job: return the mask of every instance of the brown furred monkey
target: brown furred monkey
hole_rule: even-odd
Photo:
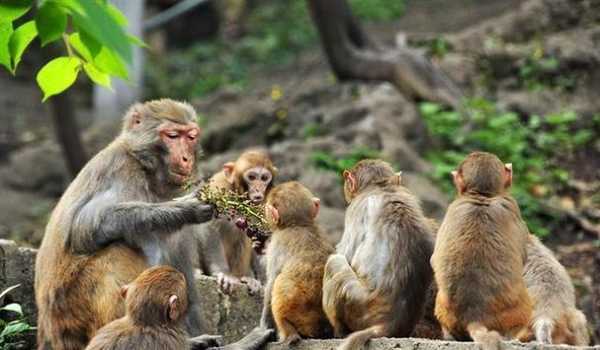
[[[435,312],[446,338],[466,339],[470,338],[482,345],[484,349],[498,349],[501,337],[520,338],[525,330],[531,317],[532,305],[523,277],[528,230],[521,217],[518,205],[508,192],[512,182],[512,165],[502,163],[493,153],[475,152],[468,155],[453,174],[455,185],[458,193],[457,197],[450,205],[438,232],[434,252],[431,260],[438,289],[435,307]]]
[[[187,224],[196,224],[211,220],[214,209],[191,196],[179,201],[170,200],[180,194],[184,183],[196,176],[196,161],[199,148],[197,141],[200,130],[195,122],[196,114],[191,105],[166,99],[133,105],[126,114],[121,134],[108,146],[91,159],[69,186],[52,213],[36,260],[35,281],[36,302],[38,309],[38,345],[40,349],[82,349],[102,326],[124,315],[125,308],[119,297],[121,287],[135,279],[146,268],[160,264],[173,266],[185,275],[188,287],[189,308],[185,318],[188,331],[194,335],[203,331],[189,250],[191,235],[181,232]],[[202,340],[191,344],[200,347],[208,345]]]
[[[580,346],[586,346],[590,342],[586,318],[584,314],[576,308],[574,287],[566,270],[554,256],[552,252],[540,242],[537,237],[530,235],[527,245],[527,261],[524,268],[524,277],[528,292],[534,304],[533,315],[530,324],[530,332],[526,339],[548,344],[566,344]]]
[[[130,350],[134,349],[153,350],[181,350],[187,347],[187,333],[182,321],[188,306],[188,298],[185,277],[177,270],[169,266],[156,266],[142,272],[134,281],[122,288],[122,295],[125,299],[126,311],[125,316],[113,321],[101,328],[87,346],[85,350]]]
[[[318,214],[320,201],[305,187],[296,181],[279,184],[269,193],[265,208],[265,213],[273,232],[266,252],[267,268],[267,278],[261,322],[262,327],[270,327],[275,323],[280,340],[283,344],[290,345],[302,337],[317,338],[329,335],[331,328],[323,311],[322,304],[322,288],[324,267],[329,255],[333,252],[333,248],[328,242],[314,220]]]
[[[432,270],[429,262],[433,249],[433,236],[431,223],[424,216],[418,200],[404,187],[400,185],[400,175],[395,173],[389,164],[381,160],[362,160],[349,170],[344,171],[344,194],[349,205],[346,211],[344,232],[334,254],[329,257],[325,269],[323,288],[323,308],[334,329],[335,337],[341,337],[353,331],[341,345],[341,349],[360,349],[373,337],[405,337],[410,335],[422,314],[426,295],[432,279]]]
[[[235,285],[241,282],[247,284],[252,294],[257,292],[263,287],[258,278],[261,273],[257,254],[253,251],[251,240],[231,222],[223,218],[218,218],[195,228],[199,243],[198,251],[200,259],[200,266],[203,272],[217,277],[218,282],[222,290],[229,293]],[[213,189],[220,189],[231,190],[240,194],[247,193],[249,199],[256,203],[262,203],[273,184],[273,179],[277,174],[277,170],[266,153],[259,150],[248,150],[241,154],[235,162],[229,162],[225,163],[222,170],[211,177],[209,184]]]

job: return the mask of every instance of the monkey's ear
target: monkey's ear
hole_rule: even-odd
[[[316,218],[319,212],[320,206],[320,199],[317,197],[313,197],[312,202],[313,200],[313,219]]]
[[[270,217],[275,224],[279,223],[279,213],[277,209],[273,205],[269,204],[268,203],[265,207],[265,209],[268,213],[268,215],[266,216]]]
[[[465,188],[464,179],[463,181],[462,174],[458,171],[452,171],[451,173],[452,175],[454,184],[459,194],[461,194],[464,192]]]
[[[512,184],[513,173],[512,164],[513,163],[506,163],[505,166],[505,182],[504,184],[505,188],[509,188]]]
[[[133,129],[135,128],[142,123],[143,118],[142,114],[139,110],[134,107],[133,107],[129,113],[127,119],[127,128],[129,129]]]
[[[348,184],[348,190],[352,193],[354,193],[356,190],[356,180],[354,176],[350,171],[346,170],[344,170],[343,175],[344,178],[346,183]]]
[[[179,300],[177,296],[172,294],[169,298],[168,305],[168,315],[169,319],[174,321],[178,319],[181,313]]]
[[[129,285],[125,285],[121,287],[120,293],[121,297],[126,298],[128,290],[129,290]]]
[[[232,177],[235,164],[234,162],[228,162],[223,165],[223,171],[228,181],[228,182],[233,183],[233,177]]]
[[[279,171],[277,167],[276,166],[272,166],[271,168],[272,176],[275,177],[277,175]]]

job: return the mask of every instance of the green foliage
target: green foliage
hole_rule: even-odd
[[[341,174],[343,171],[352,167],[358,162],[363,159],[374,158],[379,158],[379,152],[375,150],[365,147],[357,147],[347,154],[341,157],[336,157],[327,152],[319,151],[313,152],[311,155],[312,164],[317,168]]]
[[[94,83],[110,88],[111,75],[125,79],[128,75],[126,64],[132,62],[132,52],[131,45],[143,45],[139,39],[125,33],[124,28],[127,24],[127,19],[117,8],[104,0],[44,0],[35,2],[36,9],[33,9],[34,3],[30,0],[5,0],[0,3],[0,63],[14,75],[23,54],[31,42],[39,36],[42,47],[62,38],[67,49],[68,57],[57,57],[48,62],[38,73],[36,79],[44,94],[43,100],[66,90],[75,82],[79,72],[83,70]],[[29,12],[35,13],[34,20],[26,22],[15,29],[16,21]],[[71,28],[69,34],[66,28]]]
[[[466,128],[467,119],[457,112],[443,110],[440,106],[430,103],[421,103],[420,108],[421,114],[425,120],[431,133],[440,141],[439,147],[428,154],[428,158],[435,166],[434,177],[448,193],[452,193],[454,189],[450,180],[450,174],[469,152],[479,150],[494,153],[507,162],[512,162],[515,176],[512,192],[520,204],[524,216],[532,232],[542,236],[549,233],[549,228],[541,223],[553,220],[540,205],[540,197],[548,197],[562,189],[569,178],[569,173],[555,162],[559,151],[561,155],[567,154],[586,144],[594,138],[593,131],[585,129],[574,131],[573,125],[577,118],[576,114],[568,111],[543,117],[532,116],[526,121],[521,120],[516,113],[499,111],[492,102],[481,99],[473,99],[468,103],[472,113],[471,125]]]
[[[576,81],[576,77],[573,73],[559,74],[560,63],[558,59],[552,56],[545,54],[542,46],[538,43],[534,48],[532,52],[519,66],[518,76],[522,86],[532,91],[538,91],[548,87],[567,90],[571,90],[575,87]]]
[[[35,328],[29,325],[25,319],[20,303],[11,303],[0,308],[0,311],[3,311],[9,317],[0,319],[0,348],[5,349],[11,349],[20,343],[19,338],[31,331],[35,329]],[[19,284],[8,288],[1,293],[0,297],[19,287]]]
[[[354,14],[358,17],[368,20],[383,21],[390,21],[401,17],[405,11],[405,0],[350,0],[349,2]]]

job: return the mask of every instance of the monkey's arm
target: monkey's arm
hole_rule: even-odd
[[[134,244],[150,233],[171,233],[177,231],[186,224],[201,223],[212,219],[214,208],[195,199],[180,201],[171,201],[160,203],[148,203],[139,201],[123,202],[118,202],[116,195],[108,193],[97,194],[93,199],[89,201],[73,214],[72,224],[67,234],[66,241],[67,246],[78,254],[88,254],[96,251],[112,242],[122,239],[129,244]]]

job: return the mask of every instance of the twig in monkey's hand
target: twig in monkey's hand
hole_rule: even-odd
[[[231,221],[251,239],[254,250],[259,254],[263,254],[265,243],[270,235],[266,219],[263,217],[264,210],[263,206],[252,203],[248,198],[246,194],[239,194],[230,190],[220,189],[214,189],[207,185],[202,185],[196,192],[199,200],[214,205],[218,216],[223,216]]]

